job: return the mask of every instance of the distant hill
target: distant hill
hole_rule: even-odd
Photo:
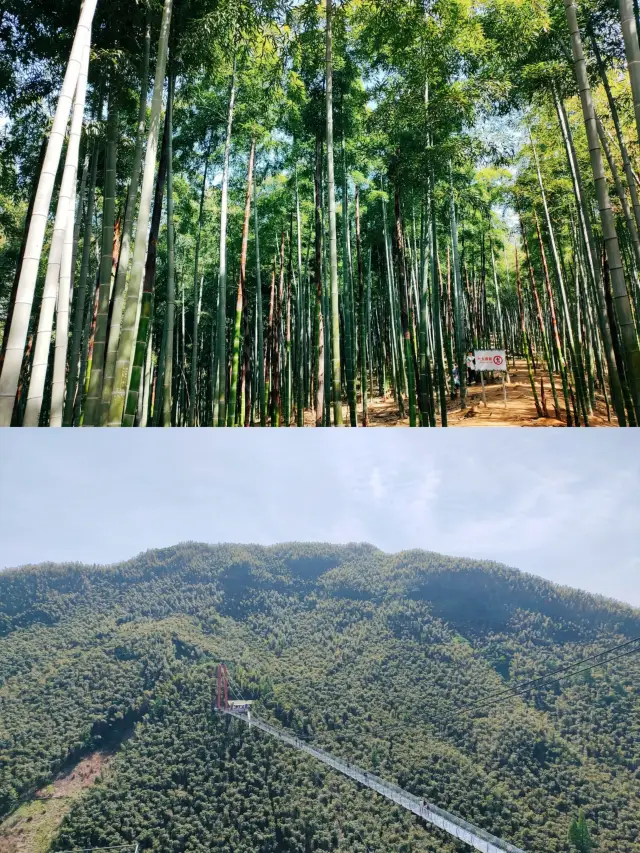
[[[107,772],[70,804],[62,825],[47,840],[53,850],[138,842],[142,850],[253,853],[309,853],[316,850],[453,853],[464,848],[302,755],[211,712],[217,662],[226,660],[235,692],[256,701],[256,711],[534,853],[569,853],[568,826],[582,807],[600,853],[640,852],[640,655],[632,655],[560,682],[537,681],[520,697],[502,693],[512,684],[540,677],[640,635],[640,610],[554,584],[501,565],[419,551],[386,554],[367,544],[341,546],[295,543],[272,547],[186,543],[109,566],[43,564],[0,573],[0,818],[96,749],[116,750]]]

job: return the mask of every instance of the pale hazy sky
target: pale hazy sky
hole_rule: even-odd
[[[128,558],[147,548],[167,546],[186,540],[269,544],[284,541],[368,541],[387,551],[420,548],[461,556],[494,559],[564,584],[598,592],[640,606],[640,441],[635,430],[294,430],[4,430],[0,435],[0,568],[48,560],[106,563]]]

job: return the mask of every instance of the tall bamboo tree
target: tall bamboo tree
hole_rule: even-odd
[[[74,271],[74,249],[77,239],[76,216],[80,216],[80,206],[76,215],[76,200],[73,192],[69,197],[67,219],[60,269],[56,323],[56,336],[52,383],[50,414],[50,426],[55,427],[62,426],[64,397],[66,380],[67,353],[69,338],[69,316],[72,278]],[[75,179],[77,175],[77,158],[79,150],[80,138],[84,115],[87,80],[90,56],[90,45],[86,43],[74,102],[69,143],[69,150],[76,146],[78,150],[72,153],[76,160],[73,185],[75,190]],[[87,168],[82,179],[86,179]]]
[[[193,427],[196,420],[198,349],[199,323],[199,303],[200,299],[199,284],[199,263],[201,238],[204,216],[204,207],[209,163],[213,137],[210,133],[206,149],[205,159],[200,199],[198,221],[196,235],[194,266],[194,310],[193,321],[192,344],[191,384],[189,418],[189,425]]]
[[[139,400],[147,348],[147,340],[152,328],[155,299],[155,288],[158,244],[164,194],[168,169],[169,137],[168,123],[170,112],[168,107],[165,116],[163,136],[155,187],[153,211],[149,233],[141,300],[139,305],[137,321],[137,332],[130,370],[131,374],[123,417],[123,426],[134,426],[139,406]],[[168,74],[168,96],[173,97],[172,75]],[[162,395],[162,383],[155,388],[154,401]]]
[[[145,260],[147,252],[148,230],[162,105],[162,101],[173,0],[164,0],[163,11],[158,46],[153,94],[137,221],[131,272],[123,316],[122,327],[118,348],[112,398],[109,409],[108,426],[121,426],[129,383],[132,357],[137,330],[138,314]]]
[[[252,139],[248,165],[247,186],[243,224],[240,263],[239,280],[236,304],[232,350],[232,358],[231,381],[227,426],[235,426],[236,420],[236,409],[240,355],[241,333],[243,313],[246,309],[246,272],[252,192],[255,151],[255,139]]]
[[[637,332],[625,279],[620,250],[603,167],[602,155],[597,133],[595,113],[578,24],[575,0],[564,0],[566,17],[571,38],[574,67],[589,146],[589,151],[602,225],[604,241],[620,333],[624,350],[624,356],[636,419],[640,418],[640,351]],[[621,0],[625,8],[630,5],[628,0]],[[640,73],[640,65],[636,65],[634,72]]]
[[[162,423],[164,427],[172,427],[174,330],[175,318],[175,239],[173,189],[173,124],[174,76],[169,76],[170,89],[167,104],[167,254],[167,290],[165,323],[166,327],[165,353],[163,374],[162,401]]]
[[[223,166],[220,219],[220,239],[218,293],[217,340],[218,351],[217,356],[218,363],[217,394],[214,405],[214,426],[224,427],[226,420],[227,362],[226,321],[227,259],[228,198],[229,186],[229,163],[235,104],[237,89],[237,53],[235,49],[229,94],[226,135]]]
[[[59,284],[67,234],[70,228],[70,237],[72,242],[73,221],[80,140],[84,118],[84,108],[89,62],[90,34],[84,44],[74,101],[70,132],[63,175],[58,198],[58,202],[40,310],[39,320],[26,407],[23,422],[23,426],[38,426],[42,407],[45,381],[49,359],[55,307],[59,297]],[[70,265],[71,259],[69,254],[64,272],[67,285],[66,292],[62,294],[68,315]]]
[[[631,86],[638,139],[640,142],[640,48],[638,42],[638,36],[636,20],[633,5],[633,0],[619,0],[620,18],[629,75]],[[567,0],[565,0],[565,7],[567,7]]]
[[[109,414],[121,328],[126,284],[129,271],[130,251],[133,223],[138,195],[138,187],[142,162],[142,154],[146,121],[151,33],[149,14],[147,16],[141,76],[141,84],[137,130],[121,239],[121,246],[115,282],[113,290],[113,302],[106,355],[101,405],[101,423],[106,424]]]
[[[74,95],[76,90],[85,44],[90,44],[92,23],[96,7],[97,0],[84,0],[56,109],[36,193],[15,300],[11,324],[0,379],[0,426],[10,426],[21,371],[40,260],[54,184]]]
[[[334,424],[337,428],[343,425],[341,384],[340,331],[337,237],[334,154],[333,111],[333,44],[332,37],[333,15],[333,0],[326,0],[326,130],[327,152],[327,183],[329,235],[330,277],[332,388],[334,412]]]
[[[112,281],[114,231],[115,225],[116,163],[118,128],[118,106],[114,72],[110,83],[103,192],[102,236],[98,311],[94,339],[91,371],[85,406],[83,426],[87,427],[100,426],[100,406],[102,395],[107,330]]]

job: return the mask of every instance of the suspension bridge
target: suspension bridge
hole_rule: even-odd
[[[226,665],[220,663],[217,674],[217,712],[236,719],[271,736],[292,747],[309,755],[347,777],[372,790],[394,803],[482,853],[526,853],[522,849],[498,838],[455,815],[414,795],[394,784],[302,740],[293,733],[273,726],[256,717],[251,711],[252,702],[245,700],[229,701],[229,679]]]

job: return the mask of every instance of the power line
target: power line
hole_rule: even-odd
[[[513,693],[517,689],[526,687],[542,681],[547,681],[551,676],[570,671],[581,666],[586,662],[592,660],[596,660],[618,650],[629,646],[640,641],[640,637],[636,637],[623,643],[619,644],[599,653],[583,658],[570,664],[566,664],[538,677],[515,683],[506,688],[491,692],[463,707],[472,707],[480,702],[484,702],[503,695],[507,695]],[[283,686],[289,686],[293,683],[302,681],[308,684],[310,688],[319,687],[323,686],[319,683],[314,683],[309,677],[301,676],[292,678],[285,675],[286,681]]]
[[[464,706],[453,713],[453,717],[460,716],[481,704],[486,707],[491,707],[511,697],[519,696],[531,690],[533,685],[539,685],[543,687],[549,684],[565,680],[565,678],[580,674],[595,668],[599,668],[620,659],[640,652],[640,647],[625,652],[597,663],[593,663],[576,671],[576,667],[581,667],[585,662],[599,659],[612,652],[629,646],[640,641],[640,636],[599,653],[583,658],[579,661],[560,667],[545,675],[515,683],[512,687],[486,695]],[[405,725],[397,725],[395,726],[381,727],[363,732],[369,735],[384,734],[407,729]],[[297,735],[303,739],[312,740],[306,736]],[[561,675],[570,672],[571,676]],[[234,688],[234,692],[239,699],[238,694]]]
[[[453,717],[459,716],[481,704],[488,708],[513,696],[517,696],[527,692],[532,689],[531,685],[543,682],[539,686],[544,686],[548,683],[554,683],[590,670],[601,667],[620,659],[640,652],[640,647],[615,656],[599,663],[595,663],[571,673],[570,676],[555,677],[554,673],[567,671],[581,665],[586,661],[609,654],[613,649],[585,658],[569,666],[561,668],[541,677],[516,684],[512,689],[501,691],[498,695],[490,694],[464,706],[453,713]],[[381,727],[366,731],[366,734],[383,734],[397,731],[406,730],[406,726],[400,725]],[[620,645],[614,648],[623,648],[640,639],[640,638]]]
[[[525,682],[520,687],[516,685],[514,689],[501,692],[499,696],[490,697],[483,697],[459,709],[451,715],[456,717],[466,713],[478,705],[489,707],[498,704],[512,697],[521,695],[532,689],[531,684],[535,682],[537,684],[543,679],[541,686],[557,682],[590,670],[601,667],[620,659],[640,652],[640,647],[629,650],[599,663],[593,663],[588,666],[573,672],[568,676],[553,677],[552,674]],[[402,725],[383,727],[368,731],[367,734],[387,733],[404,729]],[[582,664],[591,658],[585,658],[570,667]],[[591,657],[600,657],[609,652],[604,652],[599,655]],[[619,647],[628,646],[628,642]]]
[[[593,664],[573,672],[571,676],[564,676],[557,678],[549,678],[547,683],[553,683],[558,681],[562,681],[567,677],[571,677],[590,670],[601,667],[620,659],[640,652],[640,646],[639,648],[630,650],[600,663]],[[484,698],[474,703],[459,710],[454,716],[457,716],[463,713],[479,704],[485,704],[489,707],[502,701],[508,697],[496,697],[493,701],[489,702]],[[511,696],[517,696],[529,691],[532,687],[525,687],[522,689],[509,692]],[[547,682],[545,681],[542,686],[545,686]]]
[[[99,850],[119,850],[128,848],[132,847],[137,848],[139,844],[136,842],[132,842],[127,844],[101,847],[77,848],[71,848],[63,853],[88,853],[88,851]]]
[[[365,848],[366,853],[372,853],[371,849],[367,843],[365,839],[355,823],[349,825],[355,830],[355,831],[361,840]],[[344,836],[344,831],[343,834]]]
[[[514,683],[512,686],[487,694],[483,697],[482,701],[513,692],[514,689],[520,688],[546,680],[550,677],[559,673],[566,672],[580,666],[588,661],[599,658],[640,641],[640,636],[626,642],[594,655],[589,656],[573,663],[558,668],[544,675],[531,679]],[[467,703],[471,706],[477,702]]]

